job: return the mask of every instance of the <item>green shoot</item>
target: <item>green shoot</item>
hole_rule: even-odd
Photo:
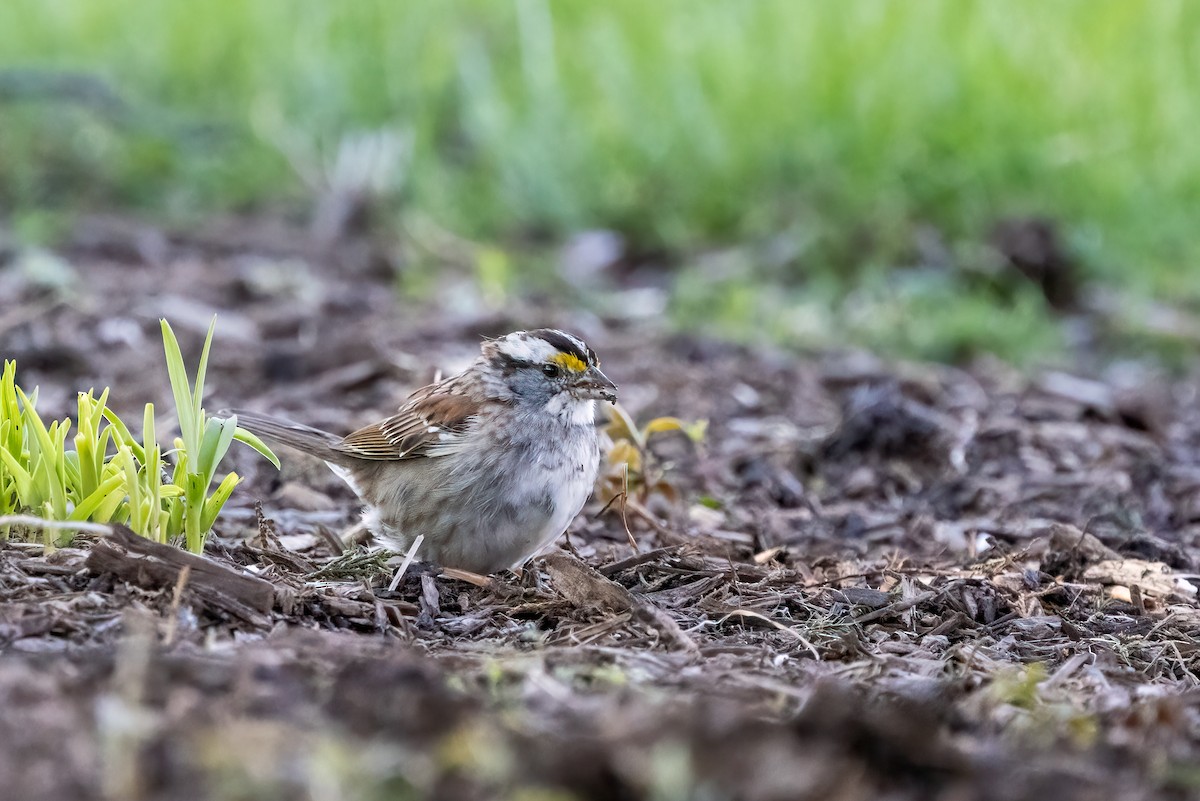
[[[165,319],[160,321],[169,376],[176,409],[182,447],[177,447],[174,453],[176,463],[175,484],[183,490],[182,524],[188,549],[197,552],[202,551],[204,539],[221,508],[241,479],[231,473],[224,478],[211,497],[208,493],[218,467],[235,438],[249,445],[278,467],[278,460],[265,445],[248,431],[238,429],[236,418],[212,418],[207,416],[202,405],[205,377],[216,321],[215,316],[207,333],[193,387],[189,380],[179,345],[169,324]]]
[[[124,523],[141,535],[162,543],[181,540],[194,553],[202,550],[207,535],[240,480],[236,473],[228,473],[210,494],[220,464],[234,440],[244,443],[278,466],[278,459],[255,435],[237,427],[236,419],[209,418],[202,406],[205,377],[215,324],[209,328],[193,386],[174,335],[166,320],[162,321],[163,340],[180,433],[171,450],[164,452],[158,437],[152,403],[144,407],[141,441],[135,438],[120,417],[107,406],[110,391],[79,393],[75,436],[69,439],[71,419],[45,423],[36,411],[37,390],[27,395],[16,383],[16,363],[7,360],[0,376],[0,518],[26,514],[66,523]],[[69,527],[42,528],[47,547],[69,543],[74,531]],[[0,538],[12,535],[12,525],[2,525]]]

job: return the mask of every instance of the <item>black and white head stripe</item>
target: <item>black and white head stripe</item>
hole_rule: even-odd
[[[555,329],[538,329],[530,331],[515,332],[485,343],[484,354],[497,367],[510,369],[555,363],[579,372],[585,371],[589,366],[598,366],[598,360],[595,353],[576,337]]]
[[[588,365],[594,365],[598,364],[596,353],[583,342],[572,335],[556,329],[537,329],[529,332],[529,336],[540,338],[548,343],[560,352],[572,355]]]

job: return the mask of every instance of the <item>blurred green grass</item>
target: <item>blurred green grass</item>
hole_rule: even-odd
[[[747,247],[745,278],[768,288],[748,299],[690,269],[679,271],[681,319],[714,318],[732,335],[748,336],[767,308],[777,338],[803,341],[815,323],[797,318],[799,308],[826,309],[827,330],[887,349],[944,357],[984,348],[1013,359],[1056,348],[1057,330],[1034,288],[997,293],[950,270],[939,281],[894,279],[896,268],[922,266],[916,235],[934,230],[955,267],[986,260],[977,247],[994,221],[1008,216],[1045,215],[1059,222],[1067,244],[1090,278],[1140,296],[1198,303],[1196,214],[1200,191],[1200,104],[1196,103],[1200,6],[1180,0],[1046,0],[806,3],[795,0],[588,3],[575,0],[307,3],[295,1],[4,0],[0,12],[0,204],[35,231],[44,212],[128,208],[179,221],[210,212],[302,203],[307,192],[277,144],[300,132],[312,143],[333,143],[349,131],[395,126],[412,132],[414,152],[403,200],[447,228],[483,242],[546,241],[595,227],[620,231],[635,253],[662,253],[686,269],[697,253]],[[21,91],[32,70],[65,70],[96,77],[120,97],[83,89],[54,101]]]

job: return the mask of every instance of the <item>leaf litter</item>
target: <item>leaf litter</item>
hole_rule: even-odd
[[[218,523],[202,564],[119,533],[54,550],[11,541],[0,552],[0,781],[20,798],[846,798],[1189,798],[1200,789],[1200,426],[1195,379],[1052,373],[1026,378],[992,362],[965,368],[883,362],[855,353],[800,357],[665,333],[654,320],[607,320],[512,299],[502,312],[464,303],[452,314],[398,305],[387,281],[311,267],[296,275],[319,286],[302,305],[253,280],[272,254],[169,240],[153,265],[82,252],[96,295],[11,323],[3,347],[56,415],[89,386],[111,386],[119,411],[170,398],[149,369],[155,325],[186,297],[183,319],[236,316],[237,347],[216,340],[212,354],[213,405],[256,405],[334,430],[350,430],[391,408],[405,392],[469,360],[478,336],[543,322],[581,330],[622,386],[624,446],[562,548],[514,573],[478,578],[356,545],[354,497],[320,466],[286,453],[280,475],[246,458],[234,466],[247,479]],[[119,322],[123,333],[102,361],[86,358]],[[179,326],[184,350],[198,348],[204,330]]]

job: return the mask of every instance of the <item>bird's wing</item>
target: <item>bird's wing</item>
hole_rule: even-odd
[[[436,457],[454,454],[464,441],[466,431],[480,409],[481,403],[457,392],[433,385],[416,391],[395,415],[351,433],[333,447],[347,455],[370,460],[398,460],[422,457]]]

